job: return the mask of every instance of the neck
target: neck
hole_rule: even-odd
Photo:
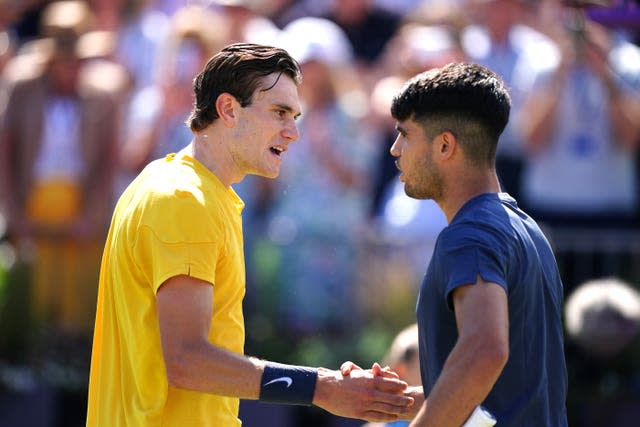
[[[243,177],[235,175],[232,166],[233,164],[229,158],[229,154],[226,148],[224,141],[214,138],[215,134],[210,127],[202,131],[196,133],[191,143],[183,150],[197,160],[213,173],[224,185],[228,187],[232,184],[240,181]]]
[[[499,193],[501,190],[498,178],[495,169],[482,169],[484,170],[461,171],[457,174],[453,174],[451,178],[446,181],[446,186],[444,190],[445,196],[437,202],[445,215],[449,224],[462,206],[471,199],[481,194],[490,193]]]

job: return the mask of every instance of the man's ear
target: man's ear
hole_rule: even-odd
[[[217,97],[215,105],[216,110],[220,119],[227,127],[231,128],[235,126],[236,117],[237,109],[240,105],[234,96],[226,92],[224,92]]]
[[[440,137],[440,154],[443,159],[448,159],[452,157],[457,148],[457,139],[453,133],[449,131],[444,131]]]

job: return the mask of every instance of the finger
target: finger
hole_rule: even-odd
[[[390,394],[388,393],[378,392],[374,394],[373,400],[370,404],[370,407],[380,412],[384,412],[396,414],[403,414],[409,412],[409,408],[414,404],[415,400],[413,397],[405,395]]]
[[[412,412],[412,405],[396,405],[388,403],[382,402],[373,402],[368,405],[367,410],[374,411],[379,413],[383,413],[388,415],[401,416],[408,414]]]
[[[383,370],[380,365],[376,362],[372,364],[371,370],[374,377],[383,375]]]
[[[385,378],[400,379],[399,375],[395,372],[391,371],[383,371],[382,376]]]
[[[345,376],[349,376],[352,370],[362,370],[362,368],[350,361],[346,361],[341,365],[340,370],[342,375]]]
[[[374,376],[380,376],[385,378],[400,379],[399,375],[396,372],[392,371],[387,367],[382,369],[379,375],[375,375],[374,373]]]
[[[367,407],[362,418],[371,421],[385,421],[387,422],[399,419],[406,419],[415,417],[412,405],[406,406],[399,406],[381,402],[371,402]]]
[[[389,378],[381,376],[378,376],[373,378],[374,387],[378,390],[382,392],[395,394],[399,394],[403,392],[407,388],[408,384],[405,382],[393,377]]]

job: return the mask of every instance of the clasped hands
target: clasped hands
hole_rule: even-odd
[[[370,421],[385,422],[394,421],[400,419],[411,419],[417,412],[420,406],[415,404],[416,397],[407,383],[399,379],[398,375],[387,368],[383,368],[375,362],[370,370],[364,370],[352,362],[344,362],[339,371],[322,368],[318,368],[318,379],[313,403],[318,406],[336,415]]]

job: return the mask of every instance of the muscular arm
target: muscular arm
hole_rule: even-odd
[[[173,386],[203,392],[249,399],[259,399],[260,385],[265,362],[233,353],[213,345],[207,340],[213,311],[213,293],[216,289],[211,284],[188,276],[176,276],[166,281],[158,290],[157,301],[161,340],[169,383]],[[385,378],[364,374],[345,378],[337,371],[320,368],[313,403],[332,413],[348,417],[379,421],[397,420],[399,414],[405,413],[412,399],[401,395],[407,384],[393,378]]]
[[[496,381],[508,359],[509,345],[507,296],[504,290],[497,284],[485,282],[479,276],[476,284],[457,288],[453,294],[453,299],[459,338],[446,361],[441,374],[410,427],[457,427],[463,424],[476,406],[483,402]]]
[[[176,276],[165,282],[159,289],[157,295],[158,315],[162,345],[168,380],[172,386],[203,392],[249,399],[257,399],[259,394],[259,384],[262,373],[262,364],[258,361],[241,356],[213,345],[207,340],[213,311],[213,285],[189,276]]]

